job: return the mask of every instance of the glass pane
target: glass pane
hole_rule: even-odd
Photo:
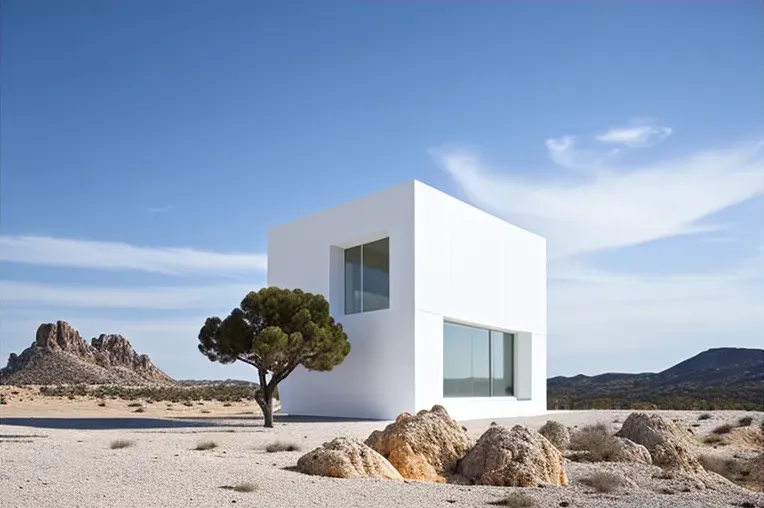
[[[472,374],[472,396],[479,397],[486,397],[490,396],[490,338],[488,330],[473,328],[471,330],[471,339],[472,345],[471,352]]]
[[[490,396],[490,377],[489,369],[490,363],[489,352],[490,336],[488,330],[479,329],[450,323],[444,323],[444,383],[443,387],[444,397],[485,397]]]
[[[513,334],[494,331],[491,331],[492,391],[492,395],[498,397],[514,395],[513,385],[514,377],[514,338]]]
[[[470,362],[472,348],[470,330],[469,328],[449,323],[444,323],[443,365],[444,379],[443,391],[445,397],[467,397],[472,396],[471,361]]]
[[[363,268],[363,312],[385,309],[389,309],[389,239],[387,238],[363,245],[363,256],[362,260]]]
[[[352,314],[361,312],[361,301],[362,297],[361,288],[361,256],[362,254],[360,246],[344,250],[344,262],[345,268],[344,272],[345,294],[345,314]]]

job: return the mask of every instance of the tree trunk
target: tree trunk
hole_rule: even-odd
[[[266,393],[264,403],[262,409],[264,417],[264,428],[273,428],[273,400],[272,393]]]

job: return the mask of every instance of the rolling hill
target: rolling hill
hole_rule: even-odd
[[[650,409],[747,409],[764,411],[764,349],[714,348],[703,352],[659,373],[609,373],[593,376],[580,375],[569,377],[558,376],[548,379],[548,409],[590,409],[619,408]]]

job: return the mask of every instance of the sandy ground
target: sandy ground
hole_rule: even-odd
[[[254,416],[245,416],[193,413],[194,420],[168,420],[162,410],[137,416],[120,406],[73,411],[57,406],[55,410],[24,413],[20,408],[0,407],[0,507],[182,507],[243,506],[276,508],[318,506],[349,507],[486,507],[512,492],[522,490],[537,500],[540,507],[701,507],[764,506],[764,494],[751,492],[723,480],[717,490],[684,490],[681,482],[651,477],[661,470],[652,466],[566,463],[571,486],[522,489],[431,484],[411,481],[345,480],[307,476],[291,470],[302,454],[339,435],[364,439],[374,430],[383,428],[388,422],[307,421],[282,417],[274,429],[264,429]],[[555,412],[539,417],[495,420],[500,424],[509,426],[520,423],[536,429],[552,418],[572,427],[605,421],[616,429],[630,411],[581,411],[577,412]],[[636,485],[614,494],[597,494],[580,481],[601,469],[624,472]],[[757,427],[764,414],[747,412],[712,412],[712,419],[697,421],[699,412],[658,412],[699,426],[692,428],[700,437],[721,423],[736,421],[742,415],[754,416]],[[301,451],[268,453],[263,448],[276,440],[299,444]],[[490,425],[491,420],[463,422],[476,438]],[[236,492],[227,488],[249,481],[257,487],[253,492]],[[134,445],[121,449],[110,449],[111,442],[121,439],[133,441]],[[218,447],[201,452],[195,449],[200,441],[214,441]],[[169,422],[182,428],[162,428]],[[218,408],[234,413],[243,409]],[[90,415],[101,410],[101,418]]]
[[[217,401],[197,401],[185,403],[155,402],[143,400],[134,401],[117,399],[107,399],[102,401],[93,397],[54,397],[40,395],[37,388],[0,386],[0,392],[7,404],[0,406],[0,417],[43,417],[48,418],[67,417],[88,418],[163,418],[188,417],[233,416],[259,415],[260,411],[255,402],[235,402],[225,403]],[[98,405],[105,402],[105,406]]]

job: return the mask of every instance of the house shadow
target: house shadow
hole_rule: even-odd
[[[17,426],[36,428],[75,430],[136,430],[159,429],[188,428],[247,428],[256,425],[262,425],[263,416],[255,415],[224,415],[220,416],[181,416],[166,418],[160,418],[132,417],[124,418],[97,417],[93,418],[39,417],[0,417],[0,425]],[[301,423],[336,423],[359,422],[373,422],[382,420],[372,420],[349,418],[321,417],[281,414],[274,414],[274,423],[278,424]]]

